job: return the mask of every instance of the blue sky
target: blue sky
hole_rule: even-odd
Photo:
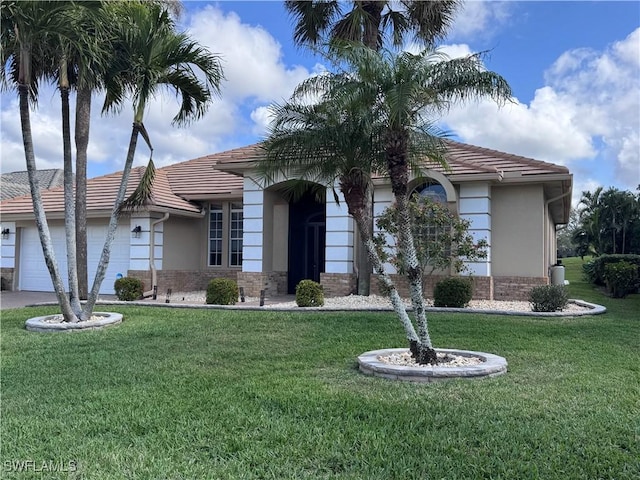
[[[452,31],[440,47],[451,56],[490,50],[485,67],[503,75],[513,88],[514,102],[500,109],[488,101],[454,107],[440,122],[456,139],[473,144],[565,165],[574,173],[574,203],[582,190],[591,190],[599,185],[635,190],[640,181],[640,1],[605,2],[468,1],[456,18]],[[182,130],[170,126],[170,119],[176,112],[176,103],[170,96],[160,98],[150,106],[145,122],[154,144],[154,160],[161,166],[259,141],[264,136],[269,103],[286,99],[297,83],[325,67],[324,60],[292,45],[292,25],[281,2],[230,1],[214,2],[185,2],[186,12],[180,23],[200,42],[222,57],[227,80],[223,86],[222,98],[216,101],[205,118]],[[91,134],[89,177],[114,172],[122,168],[129,137],[132,114],[126,107],[118,117],[99,118],[100,98],[96,98]],[[32,117],[38,168],[62,167],[58,94],[52,89],[42,89],[38,109]],[[3,92],[1,107],[2,172],[25,169],[15,92]],[[141,143],[135,164],[145,165],[149,154]]]

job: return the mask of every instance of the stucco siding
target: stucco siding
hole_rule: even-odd
[[[198,218],[190,218],[170,217],[163,225],[164,233],[164,243],[162,265],[163,270],[197,270],[201,268],[202,251],[206,248],[206,231],[203,226],[206,218],[202,219]]]
[[[493,186],[492,191],[492,276],[522,276],[541,277],[546,275],[544,258],[545,230],[544,198],[542,185],[523,186]]]

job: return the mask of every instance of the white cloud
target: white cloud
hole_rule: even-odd
[[[316,65],[311,72],[302,66],[285,64],[280,44],[263,27],[246,24],[233,12],[225,14],[220,9],[207,5],[185,20],[187,29],[194,39],[222,58],[222,65],[226,79],[222,86],[222,97],[214,101],[204,117],[182,129],[170,124],[180,105],[170,93],[161,95],[149,102],[144,121],[154,149],[154,161],[159,167],[249,143],[264,133],[267,119],[265,112],[271,102],[288,98],[298,83],[313,74],[323,70],[322,65]],[[112,172],[122,169],[131,134],[132,110],[127,104],[119,114],[101,117],[100,110],[103,97],[95,99],[93,103],[89,150],[90,171],[92,165],[102,172]],[[62,156],[59,97],[52,86],[41,86],[39,108],[32,113],[31,117],[38,168],[62,168]],[[1,119],[2,123],[2,172],[25,170],[24,156],[16,96],[13,92],[2,95]],[[134,165],[145,165],[149,157],[149,150],[140,136]]]
[[[589,163],[597,158],[601,161],[612,160],[616,177],[623,186],[634,189],[640,181],[640,90],[637,83],[640,76],[640,28],[624,39],[612,45],[604,51],[581,49],[568,51],[561,55],[545,73],[545,86],[536,90],[533,100],[527,105],[516,100],[500,109],[487,100],[471,105],[455,106],[443,120],[463,141],[569,166],[574,171],[587,171]]]
[[[473,38],[481,37],[486,39],[491,37],[500,30],[503,25],[510,19],[514,4],[513,2],[503,1],[466,1],[462,5],[454,20],[453,26],[448,38],[451,40],[459,40],[468,41]]]

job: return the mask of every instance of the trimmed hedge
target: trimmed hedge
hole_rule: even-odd
[[[464,308],[471,302],[473,290],[472,283],[469,279],[457,277],[451,277],[442,280],[435,285],[434,292],[434,306],[438,307]]]
[[[206,303],[216,305],[235,305],[237,302],[239,294],[239,289],[236,282],[227,278],[214,278],[209,283],[207,287],[206,298]]]
[[[529,300],[532,305],[532,310],[535,312],[549,312],[562,311],[568,305],[568,295],[567,290],[564,285],[541,285],[533,288],[530,293]]]
[[[132,277],[125,277],[117,279],[114,283],[114,290],[119,301],[134,301],[142,298],[144,291],[142,280]]]
[[[324,294],[322,285],[312,280],[307,279],[305,280],[301,280],[296,287],[296,304],[300,307],[318,307],[324,305]]]

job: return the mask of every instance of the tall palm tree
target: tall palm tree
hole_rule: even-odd
[[[59,74],[64,109],[67,69],[64,59],[68,47],[74,40],[74,32],[69,27],[69,2],[3,2],[1,6],[2,30],[2,86],[15,85],[18,91],[22,135],[27,169],[36,224],[43,250],[45,260],[63,316],[67,321],[77,321],[80,310],[78,298],[67,298],[53,247],[36,174],[35,157],[30,118],[30,102],[37,102],[38,85],[41,80],[53,75],[56,70]],[[69,174],[70,166],[65,162],[65,203],[69,200],[72,187]],[[65,157],[69,151],[65,143],[64,150]],[[65,129],[69,124],[62,124]]]
[[[411,165],[418,159],[443,160],[442,150],[438,149],[432,133],[432,124],[453,102],[489,96],[500,102],[510,99],[511,91],[506,81],[499,75],[484,69],[480,54],[451,60],[428,49],[417,56],[406,52],[395,54],[387,50],[378,52],[364,46],[351,44],[334,45],[336,56],[349,66],[345,73],[316,76],[303,84],[303,92],[319,94],[327,101],[335,102],[337,111],[349,111],[350,106],[359,105],[361,110],[367,108],[371,124],[376,126],[378,136],[381,140],[386,172],[390,180],[398,211],[399,223],[398,241],[410,285],[411,298],[416,318],[419,341],[412,344],[412,350],[420,363],[433,363],[437,361],[428,331],[422,287],[422,276],[411,231],[411,220],[408,205],[408,184]]]
[[[378,253],[368,226],[373,222],[368,202],[372,188],[372,174],[384,171],[379,138],[375,134],[368,115],[358,115],[359,105],[349,110],[349,115],[345,115],[345,111],[334,109],[335,105],[330,102],[309,105],[304,98],[305,84],[297,89],[290,102],[283,105],[274,104],[271,109],[274,120],[271,124],[268,139],[262,144],[266,155],[258,164],[257,173],[270,184],[279,178],[288,178],[292,176],[301,180],[322,184],[331,189],[337,186],[344,197],[349,213],[354,219],[361,233],[361,240],[373,267],[388,291],[394,309],[410,342],[419,340],[405,306]]]
[[[335,0],[303,1],[285,1],[285,6],[295,23],[294,32],[294,40],[298,45],[314,48],[324,45],[336,40],[360,43],[372,49],[379,50],[387,40],[397,47],[402,45],[409,35],[428,46],[432,46],[438,40],[444,37],[452,23],[454,15],[461,3],[459,0],[419,1],[408,0],[394,1],[360,1],[356,0],[349,2]],[[385,40],[385,34],[390,37]]]
[[[122,29],[120,37],[121,41],[115,48],[119,60],[106,75],[106,97],[103,111],[121,109],[128,94],[131,98],[134,114],[132,132],[120,183],[109,224],[107,234],[94,281],[85,306],[85,311],[92,311],[98,296],[99,289],[105,275],[110,255],[110,251],[124,203],[126,190],[140,133],[151,148],[149,137],[143,122],[148,101],[162,89],[173,90],[181,100],[180,109],[173,119],[174,124],[183,125],[201,117],[207,110],[214,95],[219,94],[223,74],[219,57],[192,41],[186,33],[177,33],[175,25],[168,12],[158,4],[143,4],[114,2],[113,12],[115,20],[129,19],[127,24],[117,23]],[[153,171],[151,164],[147,171]]]

